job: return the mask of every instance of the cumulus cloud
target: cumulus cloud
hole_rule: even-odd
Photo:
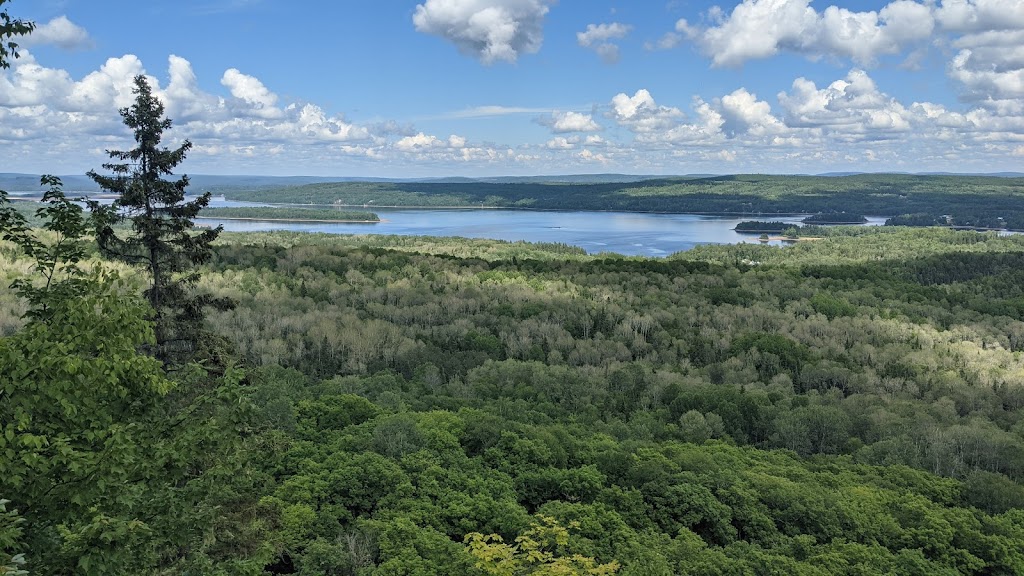
[[[1024,65],[1020,64],[1024,56],[1024,47],[1018,46],[1013,48],[995,49],[988,47],[973,50],[969,49],[961,50],[951,61],[948,67],[949,75],[964,86],[964,97],[969,100],[989,101],[988,105],[1006,104],[1006,100],[1013,100],[1024,98]]]
[[[399,140],[395,143],[395,147],[400,150],[409,151],[420,149],[445,147],[446,143],[435,136],[425,134],[421,132],[415,135],[406,137]]]
[[[578,143],[578,138],[555,137],[545,143],[546,148],[554,150],[570,150],[576,148],[576,144]]]
[[[910,0],[895,0],[878,11],[857,12],[831,5],[820,13],[810,6],[811,0],[744,0],[727,16],[717,10],[710,15],[716,24],[705,28],[693,26],[685,20],[677,21],[675,35],[666,37],[665,45],[687,36],[712,59],[713,65],[727,67],[738,66],[749,60],[771,57],[782,51],[794,52],[814,59],[825,57],[849,59],[862,64],[870,64],[882,55],[897,54],[907,46],[927,40],[935,27],[930,6]]]
[[[539,52],[543,39],[543,22],[551,0],[428,0],[416,7],[413,22],[417,31],[439,36],[455,44],[461,52],[475,57],[488,66],[498,61],[516,62],[520,54]]]
[[[636,142],[648,145],[701,145],[719,142],[725,138],[721,127],[726,123],[721,112],[699,98],[693,98],[693,108],[696,118],[688,123],[685,114],[678,108],[658,104],[648,90],[640,89],[632,97],[622,92],[613,97],[608,115],[618,124],[634,133]]]
[[[443,140],[435,136],[425,134],[421,132],[414,135],[405,137],[397,141],[393,146],[397,149],[406,152],[430,149],[462,149],[466,148],[467,141],[464,137],[456,135],[451,135],[447,140]]]
[[[995,109],[1019,106],[1024,95],[1024,3],[995,0],[976,0],[969,2],[965,0],[947,0],[937,11],[937,16],[944,28],[965,33],[952,42],[952,47],[960,49],[947,65],[947,72],[951,78],[962,84],[964,100],[981,102],[985,106]]]
[[[18,41],[22,45],[28,47],[40,45],[54,45],[66,50],[90,49],[94,47],[94,43],[86,30],[70,21],[66,16],[62,15],[44,24],[40,25],[29,35]]]
[[[556,111],[549,116],[542,117],[537,120],[541,125],[548,126],[555,133],[590,132],[602,131],[602,127],[593,119],[592,115],[570,111],[566,112]]]
[[[649,49],[671,48],[686,39],[691,41],[718,67],[735,67],[751,60],[771,57],[783,52],[799,54],[812,60],[825,59],[853,62],[863,67],[873,66],[882,56],[905,54],[902,66],[913,68],[920,64],[932,44],[957,49],[947,66],[947,75],[962,87],[961,98],[1003,113],[1021,107],[1024,96],[1024,3],[1019,0],[893,0],[878,10],[858,11],[832,5],[820,11],[811,6],[812,0],[744,0],[728,13],[715,6],[707,14],[707,25],[696,26],[683,19],[677,21],[674,31],[647,45]]]
[[[365,127],[352,124],[340,116],[330,116],[314,104],[291,103],[283,108],[276,107],[279,99],[257,79],[232,69],[225,72],[222,82],[232,95],[226,98],[201,90],[191,64],[186,59],[173,55],[168,58],[168,81],[163,86],[156,77],[146,76],[155,93],[163,102],[168,115],[175,122],[172,134],[185,134],[197,144],[197,154],[228,154],[247,155],[252,151],[270,154],[284,143],[311,145],[327,145],[357,141],[373,142],[377,137]],[[119,147],[127,134],[117,110],[133,103],[133,77],[146,71],[141,61],[131,54],[109,59],[98,69],[75,81],[66,71],[42,66],[26,51],[10,70],[0,75],[0,126],[0,142],[21,136],[34,140],[46,154],[66,153],[65,142],[76,142],[76,153]]]
[[[941,5],[936,9],[935,17],[945,29],[954,31],[969,32],[992,30],[1019,29],[1024,28],[1024,4],[1016,0],[942,0]]]
[[[733,135],[744,133],[756,136],[768,136],[782,133],[786,131],[784,124],[771,113],[771,107],[767,102],[758,100],[755,94],[750,93],[743,87],[721,98],[720,103],[722,114],[727,120],[726,131]]]
[[[610,165],[611,159],[604,154],[600,153],[595,153],[588,149],[582,149],[576,156],[581,160],[588,162],[599,163],[605,165]]]
[[[634,132],[640,133],[653,132],[669,128],[676,124],[678,118],[683,116],[682,111],[677,108],[662,106],[657,104],[648,90],[639,88],[632,97],[622,92],[613,97],[611,104],[611,116],[616,122]]]
[[[605,63],[612,64],[618,62],[620,56],[619,47],[613,40],[623,39],[631,31],[632,27],[616,22],[605,24],[589,24],[584,32],[577,32],[577,42],[581,47],[593,49],[602,59]]]
[[[893,98],[881,92],[867,73],[855,68],[843,79],[835,81],[825,88],[818,89],[814,83],[802,77],[795,80],[789,93],[782,92],[778,96],[779,102],[786,111],[786,124],[797,127],[816,127],[829,129],[833,136],[851,140],[892,138],[894,134],[908,131],[911,127],[912,114],[907,108]]]
[[[276,107],[278,96],[265,87],[259,79],[242,73],[236,69],[232,68],[225,71],[221,79],[221,84],[226,87],[235,98],[245,103],[243,109],[255,115],[270,118],[279,118],[283,112]]]

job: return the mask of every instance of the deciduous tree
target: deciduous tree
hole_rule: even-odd
[[[6,9],[1,7],[9,0],[0,0],[0,68],[5,69],[9,67],[10,63],[10,58],[19,58],[17,50],[18,44],[11,40],[17,36],[23,36],[29,34],[35,27],[35,23],[28,21],[24,21],[20,19],[11,18]]]

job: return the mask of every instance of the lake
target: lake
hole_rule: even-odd
[[[732,230],[741,221],[754,219],[771,220],[799,223],[803,216],[744,218],[678,214],[660,214],[617,212],[495,210],[491,209],[449,209],[441,210],[377,208],[373,210],[383,220],[376,224],[346,224],[274,222],[202,219],[203,225],[223,225],[225,230],[237,232],[283,230],[340,234],[372,234],[450,236],[536,242],[557,242],[583,247],[588,253],[611,252],[622,254],[658,257],[710,243],[727,244],[758,241],[758,234],[740,234]],[[883,225],[885,218],[869,218],[871,225]]]
[[[223,225],[225,231],[240,232],[281,230],[335,234],[373,234],[462,237],[535,242],[557,242],[581,247],[589,253],[611,252],[626,255],[661,257],[703,244],[758,243],[759,234],[741,234],[732,230],[738,223],[747,220],[782,221],[798,225],[804,216],[748,216],[744,217],[595,211],[543,211],[488,209],[401,209],[373,208],[382,221],[375,224],[347,223],[303,223],[272,221],[205,219],[198,221],[205,226]],[[226,200],[214,196],[209,207],[269,206],[266,204]],[[883,225],[886,217],[868,217],[868,225]],[[38,193],[23,193],[22,198],[38,197]],[[113,200],[108,198],[99,201],[105,204]],[[69,196],[86,193],[68,192]],[[774,245],[783,244],[778,241],[770,241]]]

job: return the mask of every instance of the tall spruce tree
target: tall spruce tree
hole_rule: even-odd
[[[193,292],[199,276],[197,268],[211,257],[211,242],[221,233],[221,227],[195,232],[192,220],[211,200],[208,192],[191,201],[184,201],[189,180],[187,176],[171,179],[174,170],[185,158],[192,145],[187,139],[176,149],[161,148],[162,134],[171,127],[171,120],[164,118],[164,106],[154,95],[145,77],[139,74],[134,80],[135,104],[119,111],[126,125],[133,130],[137,146],[127,151],[107,150],[112,161],[102,166],[113,174],[102,175],[90,170],[88,174],[103,190],[119,195],[109,207],[91,201],[98,244],[104,255],[145,269],[149,277],[149,285],[144,294],[153,309],[156,339],[155,356],[166,363],[175,364],[192,359],[205,332],[202,327],[205,306],[224,306],[229,304]],[[126,220],[130,220],[130,232],[116,226]]]

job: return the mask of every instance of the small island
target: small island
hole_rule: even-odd
[[[336,223],[379,223],[380,219],[377,214],[368,211],[324,209],[285,207],[225,207],[221,208],[204,208],[196,218],[204,219],[249,220],[299,222]]]
[[[860,224],[868,222],[867,218],[862,214],[843,212],[825,212],[812,215],[803,219],[802,222],[806,224],[825,225]]]
[[[735,226],[734,231],[741,233],[771,233],[780,234],[792,228],[799,228],[800,226],[796,224],[778,221],[744,221],[739,223]]]

